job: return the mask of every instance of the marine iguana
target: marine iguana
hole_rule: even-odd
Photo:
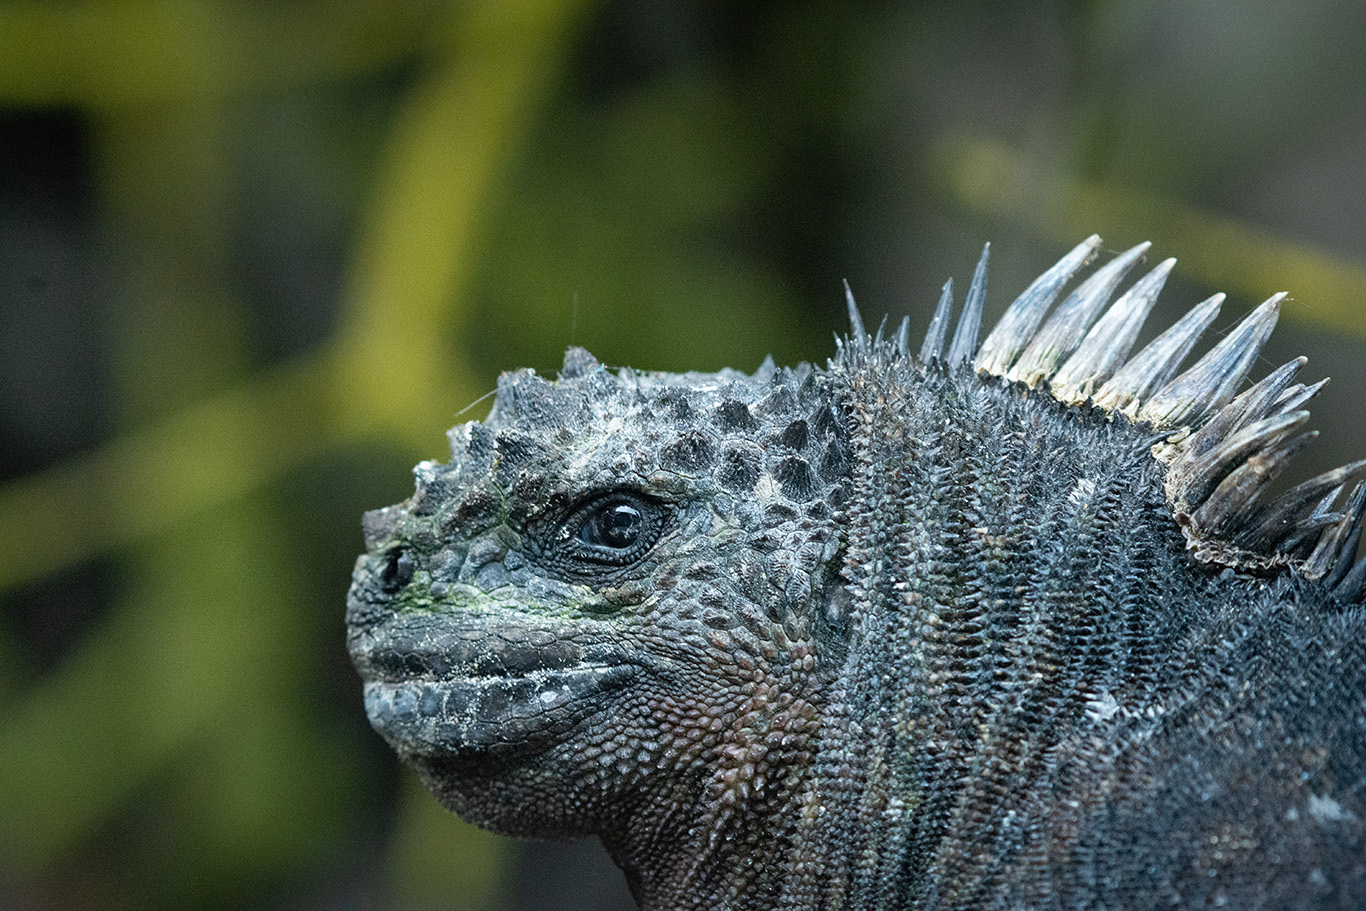
[[[1091,236],[1028,287],[979,345],[988,255],[984,252],[950,339],[951,280],[917,352],[907,330],[869,335],[850,296],[850,331],[826,366],[676,374],[612,370],[573,347],[554,381],[525,370],[502,375],[490,417],[451,429],[452,462],[418,464],[412,499],[365,515],[366,554],[357,563],[347,605],[348,641],[372,723],[449,809],[495,832],[525,836],[600,835],[644,909],[1172,908],[1366,908],[1366,560],[1354,562],[1366,505],[1366,462],[1355,462],[1272,496],[1267,485],[1312,436],[1302,407],[1321,386],[1295,383],[1300,358],[1240,391],[1284,297],[1264,302],[1190,369],[1175,375],[1223,298],[1207,299],[1131,359],[1128,353],[1175,260],[1165,260],[1109,303],[1147,244],[1113,257],[1048,310],[1101,247]]]

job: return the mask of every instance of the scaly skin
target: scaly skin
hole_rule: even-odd
[[[496,833],[602,837],[644,909],[808,909],[1142,907],[1361,907],[1366,881],[1366,612],[1291,566],[1255,573],[1199,560],[1188,547],[1165,494],[1152,428],[956,366],[926,364],[865,339],[828,367],[680,375],[613,373],[574,349],[555,383],[524,372],[504,376],[491,417],[452,430],[452,463],[419,465],[413,499],[369,515],[348,605],[349,648],[363,677],[371,721],[448,808]]]

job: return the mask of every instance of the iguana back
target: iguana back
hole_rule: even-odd
[[[453,429],[451,464],[422,463],[413,499],[366,516],[368,554],[358,561],[348,607],[349,640],[373,723],[449,807],[492,830],[525,835],[601,835],[645,908],[799,909],[1141,907],[1354,908],[1366,900],[1366,561],[1355,562],[1366,496],[1358,462],[1272,497],[1267,486],[1308,440],[1302,406],[1319,387],[1294,383],[1302,358],[1239,390],[1275,321],[1281,295],[1258,308],[1186,373],[1175,374],[1222,298],[1206,301],[1131,359],[1128,352],[1173,263],[1166,260],[1109,303],[1146,244],[1113,258],[1052,307],[1100,243],[1090,237],[1026,290],[979,345],[986,253],[950,339],[951,283],[919,352],[911,353],[906,323],[892,338],[869,337],[850,299],[851,331],[827,367],[672,375],[609,370],[576,348],[553,383],[526,372],[504,375],[490,418]]]

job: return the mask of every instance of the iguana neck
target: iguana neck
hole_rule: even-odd
[[[599,834],[612,857],[626,873],[632,893],[644,911],[771,910],[792,872],[791,859],[802,833],[804,807],[816,792],[812,777],[814,744],[825,709],[815,692],[801,693],[767,717],[752,717],[735,730],[753,735],[748,743],[729,742],[708,756],[708,768],[702,775],[677,780],[671,791],[651,793],[636,807],[622,807],[614,824]],[[799,715],[810,722],[811,739],[795,750],[783,751],[784,740],[791,744],[793,735],[782,731],[786,719]],[[755,774],[754,757],[782,755],[780,761],[761,764],[762,772]]]
[[[902,369],[865,372],[846,392],[845,409],[855,454],[842,579],[848,641],[829,651],[818,691],[803,695],[820,720],[810,760],[785,767],[782,787],[748,797],[747,807],[719,824],[706,796],[708,782],[695,782],[662,802],[676,808],[636,813],[605,839],[644,908],[878,908],[881,895],[913,895],[988,888],[996,873],[976,863],[979,856],[1009,857],[986,849],[1000,840],[1018,840],[1018,827],[1039,824],[1041,807],[1019,803],[1095,718],[1119,712],[1140,714],[1161,698],[1171,677],[1157,652],[1180,638],[1192,619],[1169,606],[1172,595],[1206,582],[1159,567],[1186,565],[1180,536],[1161,493],[1161,467],[1150,457],[1150,432],[991,381],[939,372],[910,384]]]
[[[1051,785],[1097,759],[1087,753],[1086,732],[1096,724],[1149,715],[1181,677],[1175,652],[1194,619],[1184,605],[1222,603],[1196,590],[1219,582],[1183,554],[1181,538],[1161,493],[1161,467],[1151,458],[1149,431],[991,381],[937,371],[921,384],[902,383],[904,372],[872,369],[858,377],[848,393],[855,461],[845,573],[852,597],[853,637],[838,707],[828,719],[816,776],[827,821],[804,848],[824,871],[791,891],[819,899],[790,907],[880,908],[883,896],[989,896],[1003,883],[1017,885],[1002,872],[1029,851],[1057,850]]]

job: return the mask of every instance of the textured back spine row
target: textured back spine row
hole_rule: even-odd
[[[1323,385],[1290,384],[1305,359],[1295,359],[1240,395],[1240,388],[1274,327],[1286,295],[1278,293],[1259,306],[1185,372],[1176,372],[1220,310],[1222,293],[1205,300],[1134,356],[1128,353],[1176,261],[1168,258],[1142,276],[1111,305],[1111,297],[1151,245],[1139,243],[1096,270],[1053,308],[1064,288],[1101,247],[1094,235],[1078,245],[1020,294],[980,345],[976,342],[986,288],[986,250],[978,264],[954,338],[944,349],[952,305],[952,282],[947,282],[918,357],[921,368],[936,364],[952,369],[970,361],[978,375],[1021,384],[1068,405],[1091,405],[1162,432],[1165,439],[1152,453],[1169,468],[1165,482],[1172,515],[1181,526],[1191,551],[1203,561],[1257,571],[1291,566],[1308,578],[1326,580],[1338,602],[1355,603],[1366,599],[1366,560],[1353,563],[1362,534],[1366,492],[1359,480],[1366,472],[1366,460],[1354,462],[1306,481],[1280,497],[1270,497],[1270,484],[1317,432],[1302,429],[1309,415],[1301,408]],[[902,356],[905,350],[868,338],[850,294],[852,336],[841,345],[833,367],[855,372],[860,364]]]

